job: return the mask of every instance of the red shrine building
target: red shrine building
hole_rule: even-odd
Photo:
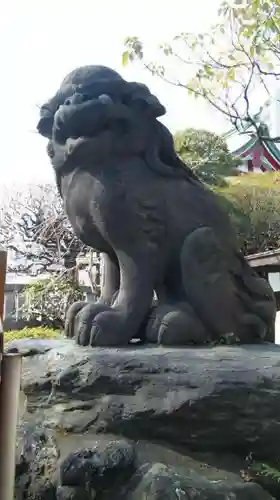
[[[264,140],[260,141],[257,135],[251,130],[249,126],[245,126],[242,134],[237,134],[233,128],[223,136],[227,140],[228,146],[233,155],[241,159],[241,164],[239,168],[240,173],[250,173],[248,172],[260,173],[268,171],[280,171],[280,143],[276,143],[271,140]],[[277,88],[273,99],[264,103],[262,107],[254,117],[255,121],[263,130],[262,137],[280,137],[280,90]]]
[[[241,159],[242,163],[239,168],[240,172],[255,172],[276,171],[280,170],[280,151],[274,143],[270,141],[262,141],[261,143],[257,136],[252,136],[249,140],[236,150],[232,151],[233,155]]]

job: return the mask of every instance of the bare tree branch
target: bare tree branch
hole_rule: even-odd
[[[0,243],[17,256],[16,261],[23,256],[25,264],[21,262],[17,265],[15,262],[9,263],[9,269],[27,272],[33,270],[34,274],[50,270],[54,266],[64,266],[66,259],[75,259],[78,254],[85,251],[85,247],[75,236],[63,210],[61,202],[56,192],[55,187],[46,185],[32,187],[24,193],[16,193],[3,204],[0,209]]]
[[[160,65],[149,61],[141,41],[136,37],[127,38],[126,45],[130,60],[139,59],[147,69],[161,78],[167,83],[185,89],[196,98],[202,98],[229,120],[239,133],[244,132],[257,135],[261,141],[280,142],[280,136],[268,136],[265,132],[261,122],[261,110],[255,96],[260,95],[263,100],[268,99],[272,102],[271,83],[280,81],[280,6],[277,0],[245,0],[241,2],[223,2],[219,11],[217,23],[210,28],[208,32],[195,35],[188,33],[182,33],[169,42],[161,46],[163,52],[159,53],[159,59],[164,58]],[[184,74],[190,75],[188,80]]]

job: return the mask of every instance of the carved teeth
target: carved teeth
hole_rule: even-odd
[[[72,153],[73,153],[74,149],[79,145],[87,141],[86,140],[84,137],[79,137],[78,139],[68,138],[66,142],[66,154],[69,155]]]
[[[67,139],[66,143],[67,149],[67,153],[68,155],[72,153],[74,149],[76,144],[77,144],[77,140],[75,140],[70,138],[68,139]]]

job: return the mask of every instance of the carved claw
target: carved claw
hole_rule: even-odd
[[[78,301],[74,303],[68,308],[66,315],[64,332],[67,338],[74,338],[75,336],[75,325],[77,317],[77,316],[83,308],[87,305],[87,301]]]
[[[186,303],[177,305],[163,304],[153,309],[146,330],[146,337],[149,342],[155,342],[162,345],[172,345],[174,346],[196,344],[204,344],[209,340],[206,330],[200,320],[196,316],[191,307]]]
[[[129,332],[125,329],[124,324],[123,317],[108,305],[101,303],[87,303],[82,301],[73,304],[68,311],[65,326],[65,333],[67,337],[74,338],[77,343],[82,346],[106,346],[127,345],[130,339],[127,335]]]
[[[119,346],[128,345],[130,338],[127,337],[127,333],[124,327],[124,322],[121,315],[115,311],[111,309],[112,310],[105,311],[97,315],[94,320],[92,324],[90,335],[90,342],[89,342],[91,346]]]
[[[100,313],[104,311],[110,310],[110,306],[106,306],[105,304],[97,303],[88,303],[77,315],[75,325],[75,339],[78,344],[84,346],[92,345],[91,342],[91,331],[93,322],[96,316]]]

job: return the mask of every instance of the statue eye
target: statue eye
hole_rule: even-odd
[[[74,93],[73,95],[69,97],[65,100],[64,105],[75,105],[80,104],[88,100],[88,98],[85,94],[79,93]]]
[[[101,94],[98,98],[98,100],[105,104],[112,104],[113,102],[110,96],[106,94]]]

